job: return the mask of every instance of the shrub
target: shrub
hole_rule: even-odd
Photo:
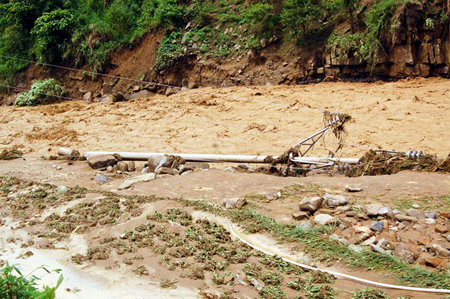
[[[63,90],[61,86],[57,82],[55,79],[48,79],[43,81],[38,81],[32,85],[32,87],[30,91],[22,93],[23,94],[19,95],[15,102],[15,105],[20,106],[31,106],[45,103],[50,102],[63,95]]]
[[[284,5],[284,8],[281,14],[281,21],[284,27],[288,29],[294,35],[298,38],[311,31],[321,26],[322,20],[324,16],[324,9],[320,0],[287,0]]]
[[[62,47],[69,42],[75,21],[75,17],[70,11],[58,9],[48,13],[45,13],[37,19],[34,27],[31,33],[36,36],[36,55],[40,61],[47,62],[61,61]]]
[[[157,55],[155,63],[155,69],[159,70],[168,67],[181,57],[183,56],[183,48],[181,44],[182,33],[178,32],[173,32],[167,36],[163,37],[163,38],[157,51]]]
[[[15,298],[28,299],[52,299],[56,298],[56,291],[61,284],[63,280],[62,274],[60,275],[57,283],[55,287],[44,286],[42,291],[37,288],[37,282],[41,279],[33,275],[29,278],[23,275],[17,266],[7,264],[4,268],[0,270],[0,298],[11,299]],[[41,267],[35,270],[41,269],[48,273],[52,273],[44,267]],[[61,270],[53,270],[52,272],[60,273]]]

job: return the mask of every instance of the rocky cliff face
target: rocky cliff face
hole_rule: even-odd
[[[382,76],[398,78],[413,76],[449,76],[450,62],[449,23],[438,20],[433,22],[431,26],[427,27],[427,16],[430,11],[448,11],[448,1],[438,1],[426,8],[421,4],[410,3],[406,6],[398,17],[400,26],[394,30],[386,33],[391,39],[378,54],[378,58],[374,66],[370,66],[360,59],[348,57],[341,58],[335,51],[328,51],[321,59],[311,60],[307,68],[307,75],[317,75],[321,74],[332,75],[357,76],[372,74]]]

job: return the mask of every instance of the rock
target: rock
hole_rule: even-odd
[[[179,174],[179,171],[176,169],[165,167],[160,167],[157,171],[156,173],[158,174],[177,175]]]
[[[264,48],[267,46],[267,40],[264,38],[260,40],[261,47]]]
[[[223,206],[227,209],[233,209],[235,208],[240,209],[245,205],[247,204],[247,200],[244,198],[232,198],[228,199],[224,199],[223,202]]]
[[[375,244],[369,244],[369,245],[373,251],[383,254],[389,255],[392,254],[388,251],[383,249],[379,246]]]
[[[419,220],[415,217],[413,217],[400,214],[396,214],[394,217],[394,219],[401,222],[405,221],[412,222],[416,222]]]
[[[235,169],[231,166],[229,166],[223,169],[224,172],[235,173]]]
[[[92,93],[90,92],[88,92],[84,94],[83,97],[83,101],[89,103],[92,101]]]
[[[384,207],[380,204],[370,204],[366,206],[365,209],[368,216],[378,216],[379,214],[379,210],[383,208]]]
[[[52,165],[52,169],[53,168],[56,170],[60,170],[63,168],[59,165]]]
[[[105,168],[109,166],[113,166],[116,164],[117,160],[114,156],[110,155],[99,155],[95,156],[89,157],[87,161],[89,166],[94,169],[98,169]]]
[[[425,258],[424,261],[424,265],[435,268],[439,266],[441,264],[442,260],[443,259],[439,258],[428,256],[430,257]]]
[[[416,209],[420,208],[420,205],[418,204],[412,204],[412,206],[415,210]]]
[[[383,230],[384,224],[382,221],[373,221],[370,226],[370,228],[371,230],[379,232]]]
[[[423,235],[417,240],[418,244],[425,246],[429,246],[427,245],[431,243],[431,238],[425,235]]]
[[[108,177],[107,177],[103,175],[97,175],[94,179],[94,181],[98,182],[98,183],[102,184],[108,181]]]
[[[308,213],[306,212],[302,212],[302,211],[300,212],[296,212],[292,214],[292,218],[295,220],[301,220],[308,219],[309,217]]]
[[[149,168],[149,172],[155,172],[159,166],[160,168],[166,161],[167,163],[167,158],[163,155],[154,155],[149,158],[147,163]]]
[[[446,236],[446,238],[450,243],[450,234]]]
[[[150,168],[147,166],[143,168],[141,172],[142,174],[146,174],[150,173]]]
[[[345,185],[345,190],[348,192],[362,192],[363,190],[363,188],[357,187],[352,187],[347,185],[346,187]]]
[[[412,228],[416,230],[421,230],[425,228],[423,226],[419,224],[414,224]]]
[[[357,216],[357,213],[353,211],[350,211],[346,213],[345,216],[348,217],[353,217]]]
[[[411,264],[412,263],[414,262],[414,256],[413,252],[410,251],[408,247],[405,243],[398,243],[394,251],[394,255],[400,259],[406,261]]]
[[[371,228],[370,228],[366,226],[356,226],[355,228],[354,226],[354,231],[357,233],[369,233],[371,232]]]
[[[449,257],[450,257],[450,250],[447,249],[438,244],[434,244],[431,246],[431,250],[437,254],[438,256]]]
[[[117,167],[118,171],[127,172],[128,170],[128,164],[126,162],[122,161],[121,161],[117,163]]]
[[[185,176],[190,174],[194,171],[185,171],[180,174],[183,176]]]
[[[153,93],[147,90],[143,90],[138,92],[137,92],[129,96],[130,101],[131,100],[138,99],[148,99],[156,95]]]
[[[318,209],[319,209],[322,204],[323,200],[323,198],[316,196],[317,197],[313,197],[307,196],[309,197],[305,197],[300,203],[299,207],[300,211],[308,211],[312,213],[313,213]]]
[[[318,214],[320,215],[316,215],[313,220],[316,224],[325,225],[337,225],[339,221],[338,220],[338,219],[327,214]]]
[[[280,192],[266,192],[265,198],[266,196],[267,201],[270,201],[277,200],[279,197],[278,193]]]
[[[407,226],[405,224],[401,223],[398,225],[398,229],[401,230],[405,228]]]
[[[299,223],[298,226],[304,229],[309,229],[313,227],[313,226],[310,221],[303,221]]]
[[[440,212],[440,216],[444,218],[450,219],[450,212]]]
[[[439,224],[438,223],[435,227],[435,232],[444,234],[445,232],[446,234],[449,230],[446,226]]]
[[[351,244],[351,245],[348,246],[349,249],[354,252],[358,253],[362,253],[364,252],[364,248],[360,246]]]
[[[426,218],[428,219],[419,219],[419,223],[422,224],[428,225],[432,225],[436,224],[436,220],[431,218]]]
[[[210,169],[210,167],[209,163],[203,162],[187,162],[186,161],[185,166],[188,166],[201,169]]]
[[[385,249],[386,247],[389,243],[386,239],[382,238],[377,242],[377,246],[381,247],[381,248]]]
[[[425,214],[426,218],[432,219],[436,219],[437,215],[437,213],[431,212],[426,212]]]
[[[340,206],[344,206],[348,204],[348,200],[343,196],[339,195],[335,195],[327,194],[324,197],[323,204],[331,208],[334,208]]]
[[[69,188],[65,186],[61,185],[62,186],[58,186],[55,191],[56,191],[56,193],[60,194],[64,194],[68,192],[69,190]]]
[[[110,173],[114,172],[114,168],[112,166],[108,166],[106,169],[106,171]]]
[[[377,237],[373,236],[367,239],[363,242],[360,244],[363,246],[368,246],[375,243],[376,242],[376,238]]]
[[[348,212],[352,210],[351,209],[349,206],[340,206],[336,208],[336,211],[342,213]]]
[[[125,162],[128,164],[128,172],[134,172],[136,168],[135,166],[135,162],[133,161],[129,161]]]
[[[420,219],[425,219],[426,217],[424,212],[423,214],[423,212],[416,209],[409,209],[406,211],[406,215]]]

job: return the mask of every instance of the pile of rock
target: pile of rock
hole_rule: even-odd
[[[336,226],[335,234],[331,235],[329,239],[347,246],[355,252],[361,252],[365,250],[371,250],[382,254],[393,255],[410,263],[415,263],[432,267],[438,267],[446,269],[450,266],[450,213],[442,212],[438,214],[434,212],[424,212],[416,208],[411,208],[405,211],[390,208],[381,204],[370,204],[363,206],[354,205],[350,208],[347,200],[342,196],[328,194],[322,197],[304,197],[299,206],[300,211],[293,214],[293,218],[297,220],[304,220],[310,225],[332,225]]]
[[[120,174],[128,172],[133,172],[139,169],[143,174],[154,173],[161,176],[168,175],[182,175],[209,169],[209,163],[193,163],[187,162],[179,156],[167,155],[155,155],[149,158],[143,168],[138,169],[136,166],[134,161],[122,161],[122,157],[118,154],[114,154],[112,155],[100,155],[89,157],[87,161],[91,168],[99,170],[105,170],[112,173],[112,172]]]

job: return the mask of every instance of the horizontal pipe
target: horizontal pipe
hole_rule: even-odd
[[[169,155],[178,156],[189,162],[214,162],[221,163],[219,162],[240,163],[267,163],[266,160],[268,156],[236,155],[227,155],[205,154],[187,154],[165,153],[146,153],[124,152],[102,152],[85,152],[84,155],[87,158],[98,155],[107,155],[118,154],[125,160],[146,161],[151,157],[161,155]],[[355,164],[359,162],[359,159],[355,158],[331,158],[309,157],[298,157],[293,159],[294,162],[306,164],[310,162],[314,163],[318,163],[339,162]],[[272,159],[277,159],[279,156],[271,156]]]

